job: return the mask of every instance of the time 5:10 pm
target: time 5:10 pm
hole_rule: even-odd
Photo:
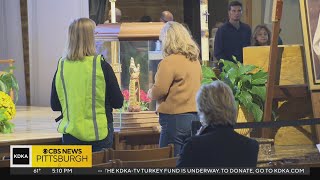
[[[72,168],[52,168],[51,171],[52,174],[72,174],[73,172]]]

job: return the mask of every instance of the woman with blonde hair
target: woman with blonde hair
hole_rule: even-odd
[[[196,104],[195,100],[196,94],[201,85],[201,67],[199,59],[199,50],[198,46],[191,36],[189,31],[181,24],[177,22],[168,21],[160,32],[160,40],[162,43],[162,50],[164,59],[159,63],[157,72],[155,76],[155,82],[152,87],[148,92],[149,99],[150,98],[157,101],[157,106],[156,110],[159,115],[159,122],[161,126],[161,130],[159,144],[160,147],[164,147],[170,144],[174,144],[174,153],[176,157],[179,153],[182,145],[185,139],[191,136],[191,122],[194,120],[199,120],[196,109]]]
[[[58,126],[58,131],[62,134],[62,144],[87,145],[92,145],[92,151],[98,151],[104,148],[112,148],[113,140],[113,123],[112,108],[121,108],[123,104],[123,97],[115,75],[110,65],[104,60],[103,56],[96,54],[94,37],[95,23],[91,19],[85,18],[80,18],[75,20],[69,25],[68,38],[65,56],[59,59],[58,66],[52,82],[51,101],[51,107],[53,111],[61,111],[62,114],[60,123]]]

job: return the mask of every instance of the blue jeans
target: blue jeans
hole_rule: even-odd
[[[199,121],[199,117],[198,117],[197,113],[193,113],[173,114],[167,114],[159,113],[159,122],[161,126],[161,130],[159,144],[160,147],[165,147],[169,145],[167,144],[174,144],[174,154],[175,158],[179,154],[183,144],[185,140],[189,137],[191,137],[191,129],[192,121]]]
[[[73,136],[69,134],[63,134],[62,140],[62,144],[67,145],[92,145],[92,152],[100,151],[106,148],[113,148],[113,135],[114,131],[113,122],[109,123],[108,124],[108,135],[105,139],[98,141],[89,141],[91,142],[86,141],[82,141]]]

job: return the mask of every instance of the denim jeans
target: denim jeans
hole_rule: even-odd
[[[73,136],[69,134],[63,134],[62,140],[62,144],[69,145],[92,145],[92,152],[100,151],[106,148],[112,148],[113,146],[113,135],[114,131],[113,122],[109,123],[108,124],[108,135],[105,139],[98,141],[89,141],[91,142],[86,141],[82,141]]]
[[[111,123],[108,123],[108,135],[106,139],[106,146],[103,148],[113,148],[114,134],[114,129],[113,122],[109,122]]]
[[[173,114],[166,114],[160,113],[159,116],[159,122],[161,126],[161,130],[159,144],[160,147],[165,147],[169,145],[167,144],[174,144],[174,154],[175,158],[179,154],[183,144],[185,140],[189,137],[191,137],[191,129],[192,121],[199,121],[199,117],[198,117],[197,113],[193,113]]]

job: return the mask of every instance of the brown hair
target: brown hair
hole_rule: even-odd
[[[251,40],[251,45],[254,46],[260,46],[260,45],[256,38],[257,38],[257,35],[260,30],[265,29],[268,35],[268,38],[267,45],[270,45],[271,43],[271,32],[266,25],[257,25],[253,32]]]
[[[231,7],[236,6],[240,6],[242,10],[242,3],[241,3],[238,1],[233,1],[229,3],[228,7],[228,11],[232,10],[231,9]]]

